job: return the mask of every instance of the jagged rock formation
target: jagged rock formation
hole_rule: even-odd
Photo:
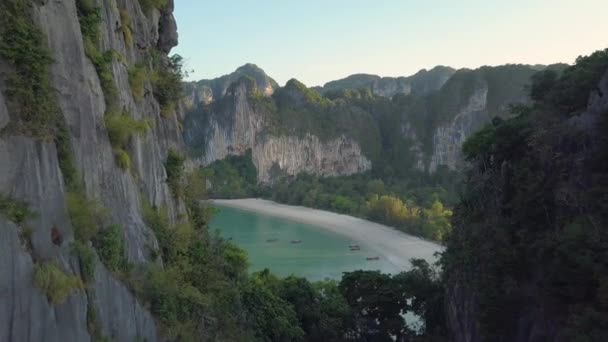
[[[167,208],[173,221],[183,210],[183,204],[175,201],[166,183],[166,174],[163,166],[169,147],[181,149],[182,143],[176,117],[161,117],[158,103],[152,95],[150,82],[145,83],[145,96],[140,100],[134,99],[129,82],[129,70],[136,64],[145,62],[149,51],[156,48],[166,53],[177,43],[176,25],[172,14],[173,0],[162,11],[153,8],[145,14],[137,1],[92,1],[101,9],[100,44],[105,51],[111,50],[123,57],[112,59],[110,68],[118,95],[118,105],[136,119],[146,119],[153,126],[147,133],[132,138],[129,147],[132,163],[131,172],[118,168],[104,121],[106,103],[100,79],[93,64],[86,54],[75,0],[33,2],[30,8],[33,25],[41,31],[53,61],[50,72],[50,83],[55,92],[62,119],[67,125],[68,139],[73,151],[74,162],[88,198],[98,200],[108,211],[109,221],[121,227],[129,261],[136,264],[149,262],[149,250],[157,245],[154,235],[143,221],[140,206],[142,201]],[[79,260],[72,254],[70,244],[75,239],[65,203],[67,190],[61,170],[57,147],[53,140],[24,134],[14,130],[4,130],[0,139],[0,193],[25,202],[37,216],[27,223],[31,230],[31,250],[20,238],[26,228],[17,226],[0,215],[0,341],[87,341],[92,339],[87,327],[88,310],[96,312],[102,335],[117,341],[159,340],[155,321],[129,290],[97,261],[94,281],[89,285],[91,296],[80,290],[58,305],[51,304],[40,290],[32,285],[33,264],[43,262],[53,262],[66,272],[79,275]],[[0,59],[0,127],[19,121],[19,109],[8,110],[6,73],[12,67]],[[56,227],[64,239],[59,247],[51,242],[51,228]],[[129,26],[132,42],[125,37],[123,26]]]
[[[266,95],[271,95],[278,86],[277,82],[273,79],[266,75],[264,71],[254,64],[245,64],[232,73],[212,80],[203,80],[196,82],[189,82],[184,84],[186,96],[184,103],[186,109],[190,110],[196,105],[200,103],[208,104],[223,97],[231,84],[237,81],[242,77],[247,77],[254,80],[258,89]]]

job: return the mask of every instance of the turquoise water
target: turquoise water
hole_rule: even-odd
[[[363,244],[360,251],[350,251],[349,246],[355,242],[319,227],[257,213],[226,207],[216,206],[220,211],[211,223],[212,229],[218,229],[224,238],[231,238],[234,243],[247,251],[251,266],[250,270],[254,272],[267,268],[277,275],[284,276],[292,274],[308,278],[313,281],[327,278],[336,279],[341,278],[342,273],[361,269],[368,270],[378,270],[392,274],[398,269],[386,260],[367,261],[366,257],[373,257],[378,256]],[[298,240],[302,243],[293,244],[293,240]],[[277,239],[273,242],[267,241]]]

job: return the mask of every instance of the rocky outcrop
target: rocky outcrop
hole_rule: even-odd
[[[81,178],[86,196],[97,201],[107,209],[110,222],[121,226],[129,261],[136,264],[149,262],[149,250],[157,245],[154,235],[144,222],[140,208],[142,201],[167,208],[173,221],[184,212],[183,204],[175,201],[166,183],[166,175],[163,164],[169,148],[181,149],[183,144],[177,117],[161,118],[159,105],[152,95],[151,86],[147,81],[143,100],[134,100],[129,82],[129,68],[146,60],[150,49],[158,48],[161,52],[167,52],[176,44],[177,34],[172,11],[173,1],[161,12],[155,9],[145,14],[137,1],[93,1],[101,10],[101,46],[103,51],[112,50],[122,58],[113,58],[111,69],[118,96],[118,106],[134,118],[148,120],[153,127],[144,135],[132,137],[128,150],[132,160],[131,171],[125,171],[117,166],[104,121],[106,102],[95,67],[86,55],[75,2],[71,0],[37,2],[32,6],[34,23],[42,31],[54,62],[50,71],[51,84],[56,91],[56,100],[67,126],[77,170]],[[97,311],[98,322],[104,335],[117,341],[158,340],[156,324],[150,315],[127,288],[97,261],[94,283],[89,285],[94,297],[87,296],[84,291],[76,291],[61,305],[52,305],[32,283],[33,264],[40,262],[53,262],[69,273],[79,274],[78,260],[72,256],[70,245],[74,235],[65,205],[66,189],[60,169],[56,147],[52,140],[23,136],[16,132],[4,132],[0,139],[0,193],[27,202],[36,216],[26,222],[31,229],[31,250],[22,245],[19,235],[24,229],[0,217],[0,298],[0,341],[87,341],[91,339],[87,327],[87,310]],[[6,125],[12,116],[8,115],[4,83],[0,80],[0,126]],[[51,242],[51,227],[57,227],[64,241],[58,246]],[[128,44],[120,25],[129,25],[133,38],[133,44]]]
[[[245,64],[232,73],[210,80],[203,80],[195,82],[189,82],[184,84],[186,97],[183,102],[185,105],[186,110],[192,110],[197,105],[201,103],[208,104],[214,101],[219,100],[224,96],[231,85],[243,77],[249,78],[254,80],[257,87],[264,95],[272,95],[274,91],[278,86],[275,80],[270,77],[260,68],[254,64]]]
[[[231,87],[226,96],[215,106],[199,107],[199,110],[191,112],[186,116],[184,136],[184,142],[194,150],[190,163],[194,165],[206,165],[230,155],[241,155],[251,148],[253,161],[258,171],[258,180],[263,183],[272,181],[274,169],[285,175],[292,176],[302,172],[326,176],[346,175],[368,171],[371,167],[371,162],[362,154],[360,146],[354,140],[341,136],[325,141],[311,134],[296,135],[273,135],[268,132],[270,124],[264,114],[253,107],[248,96],[254,86],[242,79]]]

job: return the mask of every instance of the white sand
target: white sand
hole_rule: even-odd
[[[284,205],[270,201],[258,199],[238,199],[234,200],[211,200],[212,204],[240,209],[282,218],[321,227],[351,239],[354,243],[363,245],[375,251],[378,256],[386,259],[398,269],[403,270],[410,269],[410,258],[422,258],[433,263],[436,259],[433,253],[443,251],[444,247],[439,245],[401,232],[393,228],[350,216],[305,207]]]

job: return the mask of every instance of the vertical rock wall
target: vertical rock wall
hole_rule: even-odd
[[[147,119],[153,126],[146,134],[133,138],[128,151],[132,161],[132,169],[125,171],[117,166],[104,121],[106,106],[99,78],[94,66],[85,53],[75,0],[54,0],[34,3],[34,21],[44,35],[54,61],[50,70],[52,87],[56,90],[56,99],[67,125],[77,169],[82,179],[87,197],[98,201],[108,210],[110,221],[122,228],[129,261],[135,263],[145,263],[149,261],[148,251],[157,245],[154,235],[143,221],[140,206],[142,201],[168,208],[172,220],[185,211],[182,204],[175,201],[166,183],[166,173],[163,165],[169,148],[182,149],[181,134],[176,116],[162,117],[149,82],[145,83],[145,97],[141,100],[134,99],[129,83],[129,69],[138,63],[145,63],[150,48],[166,53],[177,43],[176,25],[172,15],[173,1],[162,11],[154,9],[145,15],[137,1],[115,0],[94,0],[94,4],[100,8],[103,51],[114,50],[121,58],[114,58],[111,68],[118,95],[119,107],[136,119]],[[153,317],[135,298],[130,291],[97,261],[94,281],[90,285],[95,297],[89,297],[81,290],[74,293],[62,304],[52,305],[40,290],[33,286],[33,267],[36,262],[53,262],[66,272],[79,275],[78,261],[71,253],[70,244],[73,240],[73,232],[65,204],[66,189],[59,166],[56,147],[52,141],[24,136],[13,132],[5,132],[0,139],[0,193],[27,202],[36,216],[26,223],[31,229],[32,249],[28,248],[20,238],[25,229],[0,216],[0,325],[0,341],[87,341],[91,339],[87,326],[87,311],[93,309],[97,314],[102,334],[114,341],[159,340],[158,333]],[[5,97],[5,79],[0,79],[0,126],[4,127],[10,120]],[[127,45],[121,29],[126,13],[133,36],[133,46]],[[60,247],[51,242],[51,227],[57,227],[64,239]]]

